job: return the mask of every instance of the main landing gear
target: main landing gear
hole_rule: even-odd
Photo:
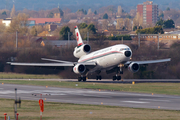
[[[100,76],[96,76],[96,80],[101,80],[103,78]]]
[[[113,76],[113,81],[118,80],[118,81],[121,80],[121,76],[119,75],[118,77],[118,74],[123,74],[123,71],[122,66],[121,68],[120,66],[118,71],[117,69],[116,76]]]
[[[118,81],[121,80],[121,76],[113,76],[113,81],[118,80]]]
[[[85,82],[86,80],[86,76],[82,77],[78,77],[78,81],[80,82],[81,81]]]

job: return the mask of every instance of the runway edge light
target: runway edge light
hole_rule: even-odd
[[[133,81],[132,83],[134,86],[135,82],[135,81]]]

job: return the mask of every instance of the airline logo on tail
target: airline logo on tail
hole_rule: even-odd
[[[78,31],[76,35],[77,39],[77,43],[79,41],[79,37],[78,34],[79,36]]]
[[[80,34],[77,26],[75,26],[75,33],[78,47],[84,44]]]

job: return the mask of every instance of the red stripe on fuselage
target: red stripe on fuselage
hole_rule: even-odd
[[[91,59],[95,59],[101,56],[104,56],[111,53],[119,53],[124,54],[122,52],[116,51],[109,51],[111,52],[104,53],[100,55],[95,56],[88,58],[85,59],[78,62],[83,62]]]

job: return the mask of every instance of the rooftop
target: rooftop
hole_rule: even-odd
[[[44,24],[48,22],[55,22],[60,23],[61,22],[61,18],[29,18],[28,21],[35,21],[36,24]]]

